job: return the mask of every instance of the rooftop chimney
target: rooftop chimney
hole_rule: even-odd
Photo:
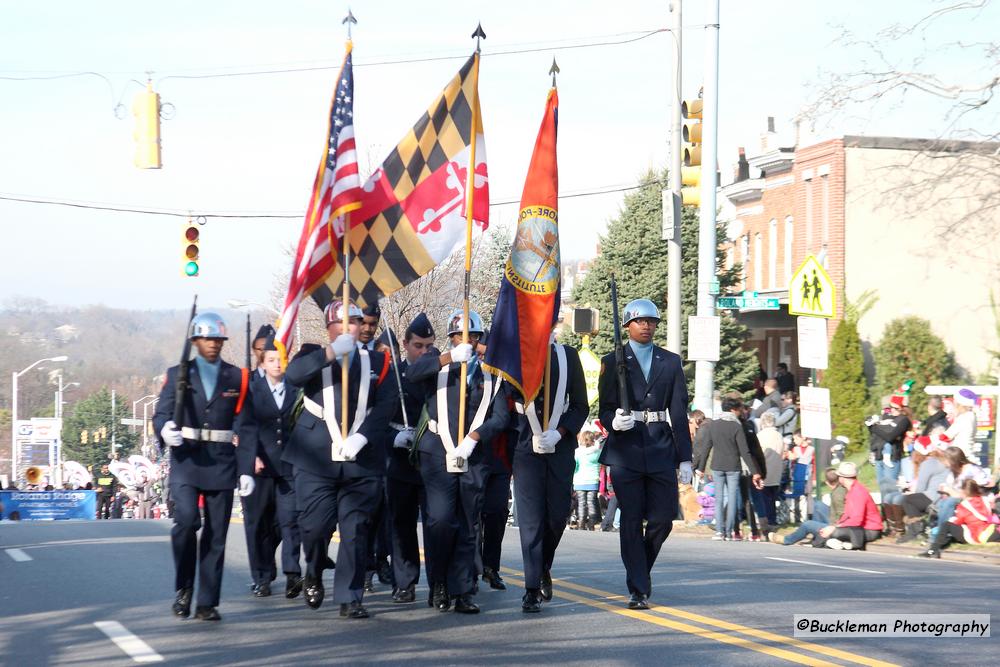
[[[745,150],[744,147],[739,147],[739,155],[735,182],[741,182],[749,179],[749,164],[745,154]]]

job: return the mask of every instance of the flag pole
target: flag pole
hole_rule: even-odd
[[[551,358],[553,341],[546,347],[546,355],[543,387],[544,385],[543,410],[543,430],[549,430],[550,410],[550,392],[551,370]],[[556,77],[560,70],[554,57],[549,73],[552,77],[552,90],[556,89]]]
[[[471,278],[473,213],[476,143],[478,115],[478,73],[480,53],[480,38],[486,38],[480,23],[472,35],[476,40],[474,89],[476,97],[472,105],[470,140],[469,165],[467,171],[465,188],[466,202],[466,225],[463,306],[463,319],[462,342],[466,345],[469,341],[470,289]],[[461,362],[460,367],[460,400],[457,435],[459,442],[465,438],[465,428],[468,370],[468,362]]]
[[[398,340],[393,330],[389,327],[383,326],[383,330],[387,332],[387,337],[390,350],[390,355],[398,388],[404,427],[410,429],[406,408],[404,391],[402,386],[400,369],[401,359],[395,344],[394,339]],[[389,314],[396,323],[398,329],[401,323],[396,319],[398,315],[391,308],[390,301],[387,297],[385,300]]]
[[[350,280],[349,275],[350,253],[350,243],[351,215],[349,211],[345,215],[343,235],[343,250],[344,272],[341,324],[342,333],[349,333]],[[350,357],[349,353],[342,356],[341,367],[341,437],[346,440],[348,434],[349,386],[349,369]],[[348,14],[341,23],[347,26],[348,37],[347,42],[347,50],[349,54],[352,49],[352,25],[358,23],[349,8]]]

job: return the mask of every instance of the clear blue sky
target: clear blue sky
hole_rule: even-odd
[[[334,70],[212,79],[181,79],[168,76],[259,68],[339,64],[343,51],[345,2],[73,2],[61,0],[53,3],[5,3],[0,31],[0,77],[91,70],[108,76],[111,86],[95,76],[24,82],[0,81],[0,193],[176,209],[296,212],[304,209],[323,141]],[[356,127],[366,172],[379,163],[457,69],[461,60],[361,67],[381,60],[469,54],[473,43],[467,38],[479,20],[487,33],[480,84],[493,200],[518,199],[548,86],[547,71],[554,54],[560,64],[560,185],[563,193],[631,184],[648,168],[662,166],[667,158],[667,33],[625,45],[567,49],[573,43],[622,40],[668,24],[667,1],[607,2],[407,2],[380,0],[355,4]],[[289,261],[282,250],[297,240],[301,220],[233,221],[210,219],[202,235],[202,276],[193,280],[180,276],[181,219],[43,206],[0,201],[4,259],[0,264],[0,301],[19,294],[68,305],[97,303],[134,308],[184,308],[194,290],[208,307],[236,298],[266,302]],[[781,130],[807,101],[821,69],[852,69],[868,54],[834,44],[840,23],[865,36],[892,22],[922,15],[940,4],[902,1],[819,3],[784,0],[748,2],[722,1],[720,161],[725,176],[740,144],[752,153],[768,115],[776,116]],[[149,70],[163,101],[175,105],[176,118],[163,122],[163,170],[143,171],[133,168],[131,114],[119,121],[111,111],[119,99],[127,106]],[[621,206],[621,193],[563,201],[559,207],[563,258],[591,256],[599,235]],[[905,103],[872,115],[856,111],[819,130],[825,136],[854,133],[930,136],[939,131],[939,113],[933,106]],[[705,2],[685,0],[686,94],[695,95],[701,79]],[[988,26],[1000,25],[994,6],[982,17],[942,23],[936,30],[968,40],[989,38]],[[492,208],[492,222],[514,222],[516,205]],[[488,56],[491,51],[548,46],[538,53]],[[978,60],[940,63],[954,72],[972,71]]]

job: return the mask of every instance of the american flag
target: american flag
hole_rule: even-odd
[[[351,49],[349,45],[334,94],[329,115],[328,142],[314,182],[301,236],[298,245],[283,309],[278,324],[276,343],[286,359],[301,301],[321,285],[337,264],[337,255],[344,232],[344,219],[346,214],[361,207],[361,191],[353,123],[353,78]]]

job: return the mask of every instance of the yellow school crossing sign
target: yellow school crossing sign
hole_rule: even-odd
[[[836,290],[830,278],[825,269],[815,256],[809,254],[806,259],[793,274],[789,283],[789,298],[788,305],[790,314],[826,318],[831,318],[835,316],[836,308]]]

